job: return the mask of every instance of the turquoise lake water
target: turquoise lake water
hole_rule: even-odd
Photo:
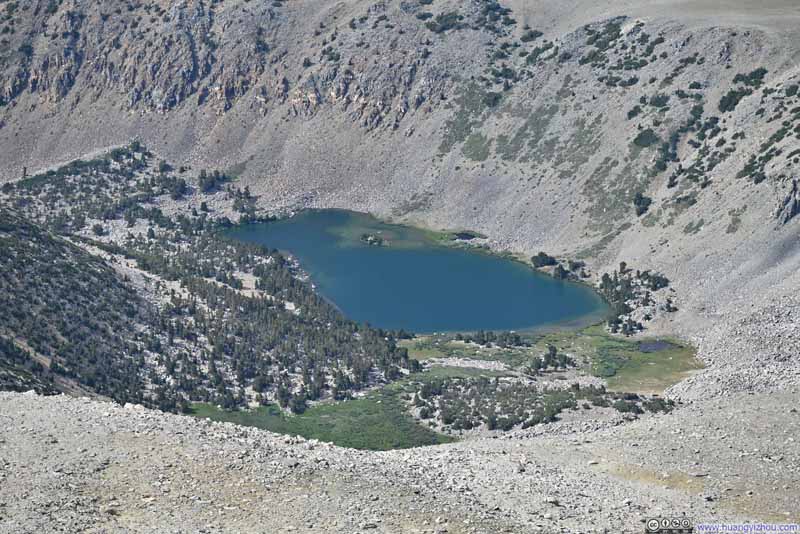
[[[368,215],[340,210],[307,210],[287,219],[238,227],[228,233],[232,237],[287,252],[297,258],[321,294],[332,302],[349,318],[383,328],[408,330],[420,333],[486,330],[528,330],[552,326],[590,324],[603,318],[607,308],[601,298],[587,287],[554,279],[518,262],[483,253],[443,245],[427,232],[414,228],[383,223]],[[383,246],[369,245],[361,238],[365,234],[383,239]]]

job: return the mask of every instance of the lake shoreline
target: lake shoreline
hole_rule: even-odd
[[[226,237],[258,243],[280,252],[293,260],[317,292],[350,319],[387,329],[411,330],[421,334],[439,332],[457,333],[485,330],[533,333],[561,329],[576,329],[600,323],[608,317],[609,304],[592,285],[575,277],[563,278],[554,277],[534,267],[519,254],[495,251],[485,245],[485,236],[466,230],[437,230],[392,222],[369,214],[350,210],[308,208],[282,214],[268,222],[248,223],[233,226],[226,233]],[[409,308],[395,313],[393,320],[369,315],[359,300],[353,314],[353,303],[360,298],[374,301],[385,296],[382,306],[387,302]],[[374,255],[366,258],[362,246],[400,262],[412,262],[404,267],[418,271],[413,274],[387,263],[386,257],[369,267],[346,255],[355,254],[362,261],[376,261]],[[382,295],[342,295],[342,288],[332,289],[339,281],[330,274],[337,269],[350,285],[351,293],[367,293],[377,289]],[[409,292],[420,298],[429,299],[425,289],[431,290],[430,303],[436,310],[411,306]],[[483,324],[475,318],[485,304],[491,306],[492,313]],[[319,248],[336,248],[340,254],[335,257],[329,253],[321,262]],[[381,246],[364,242],[364,235],[380,236]],[[530,324],[520,324],[519,313],[530,316]],[[302,231],[286,226],[292,222],[306,227]],[[352,276],[366,276],[363,285],[352,280]],[[372,272],[356,273],[361,269],[384,271],[381,276]],[[499,264],[476,259],[481,257],[506,262]],[[352,270],[343,272],[339,262],[349,264]],[[575,306],[590,308],[584,312],[575,313]],[[442,271],[441,261],[448,263],[446,276]],[[463,257],[451,256],[448,251],[463,253]],[[445,278],[438,280],[448,288],[436,285],[437,276]],[[457,235],[468,235],[470,239],[458,239]],[[509,288],[522,283],[518,291]],[[316,240],[315,246],[309,246],[309,240]],[[453,309],[447,309],[451,296]],[[525,268],[515,270],[511,265]]]

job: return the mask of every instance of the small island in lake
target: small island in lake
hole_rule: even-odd
[[[360,237],[360,241],[367,244],[371,246],[387,246],[388,242],[383,239],[380,235],[367,233],[363,233]]]

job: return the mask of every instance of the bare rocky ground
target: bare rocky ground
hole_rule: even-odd
[[[224,423],[215,423],[79,398],[3,393],[0,438],[0,532],[375,532],[400,533],[585,532],[625,533],[642,531],[642,518],[661,515],[691,517],[695,522],[728,520],[799,521],[800,450],[796,441],[800,427],[796,393],[761,397],[747,395],[685,407],[668,416],[648,416],[632,423],[570,421],[509,434],[483,437],[448,445],[377,453],[351,450]]]

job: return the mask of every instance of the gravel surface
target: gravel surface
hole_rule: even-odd
[[[799,520],[800,449],[794,441],[800,427],[796,393],[766,398],[738,397],[731,411],[729,401],[681,408],[671,415],[647,416],[635,422],[566,422],[508,434],[499,434],[441,446],[384,452],[356,451],[254,429],[78,398],[5,393],[0,394],[0,532],[325,532],[348,533],[641,532],[641,519],[652,515],[685,513],[696,520],[745,519]]]

